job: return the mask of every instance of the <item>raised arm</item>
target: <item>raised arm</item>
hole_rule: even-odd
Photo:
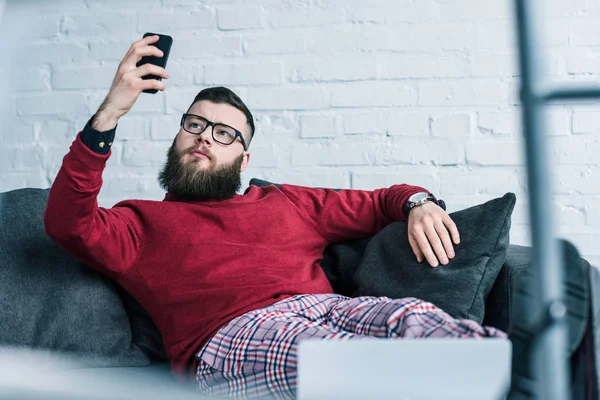
[[[148,64],[139,67],[135,65],[144,56],[153,55],[161,58],[162,52],[151,44],[158,40],[158,36],[151,36],[138,41],[133,44],[120,64],[108,94],[96,114],[77,136],[63,162],[51,188],[44,216],[45,229],[50,238],[76,257],[90,266],[114,278],[127,269],[135,260],[142,241],[142,230],[133,210],[125,206],[117,206],[109,209],[98,207],[97,198],[102,186],[102,173],[109,158],[117,124],[120,118],[129,111],[142,91],[148,89],[164,90],[164,84],[157,80],[143,80],[142,76],[150,74],[168,78],[168,74],[163,68]]]

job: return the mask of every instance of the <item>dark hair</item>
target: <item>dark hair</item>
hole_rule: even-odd
[[[255,131],[255,126],[253,116],[247,107],[240,98],[240,97],[228,88],[220,86],[221,87],[213,87],[204,89],[198,93],[190,106],[201,100],[207,100],[215,103],[222,104],[224,103],[232,106],[243,112],[246,117],[247,123],[250,127],[250,140],[247,141],[249,146]]]

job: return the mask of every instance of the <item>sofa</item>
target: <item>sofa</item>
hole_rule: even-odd
[[[85,266],[51,241],[44,232],[43,217],[49,189],[25,188],[0,193],[0,398],[41,394],[46,398],[192,398],[201,398],[191,383],[181,382],[171,376],[160,335],[149,316],[138,303],[114,282]],[[393,223],[374,236],[330,245],[324,253],[321,264],[335,292],[350,296],[364,295],[418,297],[432,302],[457,318],[466,318],[510,332],[520,313],[525,280],[530,270],[531,248],[509,244],[510,216],[516,199],[512,193],[500,198],[451,214],[463,236],[455,257],[447,267],[431,268],[417,263],[408,246],[405,223]],[[566,263],[569,334],[568,357],[571,365],[573,398],[597,398],[597,355],[600,274],[564,240],[562,244],[570,257]],[[250,183],[259,186],[274,183],[253,179]]]

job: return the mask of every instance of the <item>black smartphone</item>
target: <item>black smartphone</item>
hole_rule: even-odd
[[[160,58],[153,56],[144,56],[136,65],[138,67],[145,64],[150,63],[161,67],[165,69],[169,55],[173,40],[171,36],[153,33],[148,32],[143,35],[144,38],[150,36],[157,35],[159,36],[159,40],[151,45],[158,47],[162,51],[164,55]],[[146,75],[141,78],[144,79],[156,79],[160,81],[163,79],[159,76],[153,75]],[[159,91],[156,89],[147,89],[142,92],[149,93],[156,93]]]

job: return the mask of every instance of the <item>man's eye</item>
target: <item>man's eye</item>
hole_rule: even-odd
[[[221,136],[232,136],[229,133],[229,132],[222,130],[220,131],[218,131],[217,134]]]
[[[191,123],[190,126],[190,128],[199,129],[200,127],[200,125],[196,123]]]

